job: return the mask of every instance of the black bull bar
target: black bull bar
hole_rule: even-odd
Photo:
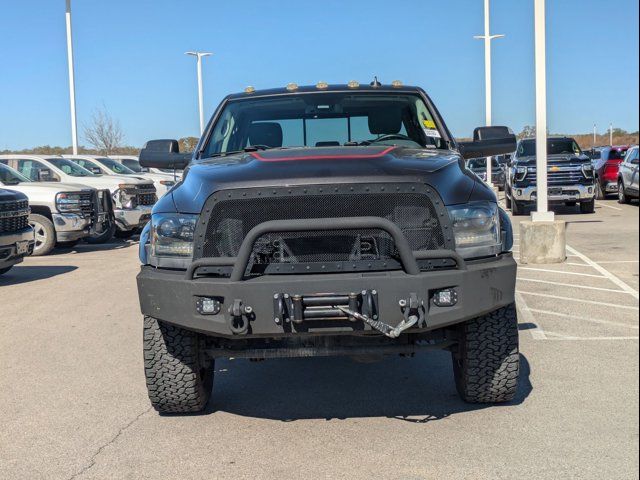
[[[198,259],[191,263],[186,272],[186,280],[193,280],[196,271],[202,267],[219,267],[224,266],[233,267],[229,280],[237,282],[242,280],[251,257],[255,242],[262,236],[269,233],[296,232],[327,230],[343,230],[376,229],[385,231],[392,237],[399,254],[402,267],[404,272],[410,275],[416,275],[421,273],[416,260],[450,259],[454,260],[459,270],[465,270],[466,266],[463,258],[456,252],[452,250],[441,250],[413,251],[400,228],[389,220],[379,217],[342,217],[338,218],[326,218],[283,220],[277,220],[264,222],[251,229],[243,241],[236,257],[215,257]]]

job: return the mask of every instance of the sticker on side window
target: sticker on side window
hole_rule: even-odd
[[[432,128],[434,129],[424,128],[422,129],[426,136],[432,138],[441,138],[441,136],[438,130],[434,128]]]
[[[434,121],[430,120],[423,120],[423,127],[427,129],[436,129],[436,126]]]

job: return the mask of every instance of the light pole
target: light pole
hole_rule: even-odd
[[[206,52],[189,51],[184,54],[196,57],[197,61],[197,70],[198,92],[199,117],[200,127],[200,134],[202,134],[204,130],[204,119],[203,92],[202,69],[202,58],[213,54]]]
[[[597,140],[597,132],[596,125],[594,122],[593,131],[593,147],[595,148]]]
[[[610,139],[610,146],[613,146],[613,127],[611,122],[610,125],[609,129]]]
[[[72,37],[71,12],[71,0],[66,0],[66,31],[67,47],[68,65],[69,87],[70,103],[71,123],[72,145],[74,155],[78,155],[78,143],[77,130],[76,107],[75,92],[74,69]]]
[[[532,214],[533,221],[553,221],[555,217],[553,212],[549,212],[548,207],[547,157],[547,103],[546,80],[546,17],[545,0],[535,0],[534,8],[535,34],[535,77],[536,99],[536,154],[537,176],[537,211]]]
[[[485,44],[485,91],[486,113],[486,126],[492,126],[492,88],[491,65],[491,41],[494,39],[504,37],[504,35],[490,35],[490,0],[484,0],[484,35],[480,36],[474,36],[475,39],[483,39]],[[487,157],[487,182],[491,187],[492,183],[492,171],[491,158]]]

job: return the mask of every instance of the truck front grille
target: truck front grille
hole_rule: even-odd
[[[0,233],[11,233],[20,231],[28,228],[29,224],[28,220],[29,212],[29,205],[27,200],[23,200],[19,201],[14,201],[0,202]]]
[[[428,186],[411,184],[372,184],[368,185],[328,185],[305,187],[229,190],[217,192],[206,203],[196,237],[194,258],[229,257],[237,256],[243,240],[252,228],[263,222],[275,220],[373,216],[388,219],[401,229],[413,250],[454,249],[452,235],[444,233],[450,228],[441,200]],[[322,262],[374,262],[379,265],[388,260],[397,260],[398,252],[390,235],[382,230],[370,229],[271,233],[260,236],[254,245],[249,268],[259,270],[269,265],[292,265]]]
[[[143,189],[139,189],[136,191],[137,195],[137,200],[138,204],[144,206],[153,205],[157,202],[156,190],[154,186],[150,186]]]
[[[92,191],[82,191],[80,194],[80,209],[81,213],[84,218],[88,218],[93,216],[95,212],[96,208],[96,194]]]
[[[583,174],[580,166],[573,166],[571,167],[562,167],[562,170],[558,171],[553,171],[551,166],[549,169],[547,174],[549,186],[566,186],[579,184],[588,185],[593,183],[593,179],[587,179]],[[536,186],[537,182],[536,173],[534,172],[528,174],[525,180],[529,186]]]

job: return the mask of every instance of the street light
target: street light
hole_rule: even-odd
[[[66,0],[66,12],[65,16],[66,20],[66,31],[67,47],[68,65],[69,87],[70,103],[71,123],[72,145],[74,155],[78,154],[77,122],[76,115],[75,87],[74,74],[73,48],[72,41],[71,14],[71,0]]]
[[[613,127],[612,123],[610,123],[609,130],[610,142],[610,146],[613,146]]]
[[[196,57],[197,61],[197,69],[198,91],[199,116],[200,128],[200,134],[202,134],[204,130],[203,92],[202,71],[202,58],[208,56],[212,55],[212,53],[206,52],[189,51],[184,54]]]
[[[475,39],[483,39],[485,44],[485,91],[486,113],[486,126],[492,126],[492,88],[491,65],[491,40],[504,37],[506,35],[490,35],[490,0],[484,0],[484,35],[480,36],[474,36]],[[487,182],[491,187],[492,183],[492,171],[491,158],[487,157]]]

